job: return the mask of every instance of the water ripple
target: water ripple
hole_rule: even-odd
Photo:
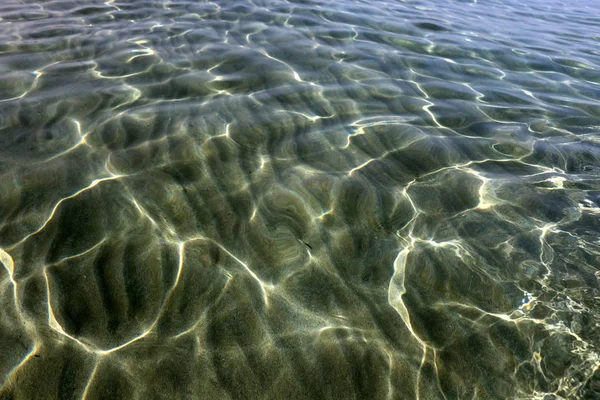
[[[357,1],[287,0],[211,1],[11,1],[0,4],[0,265],[0,398],[11,398],[388,399],[593,399],[599,395],[600,201],[600,54],[595,43],[600,36],[600,20],[591,0],[571,5],[555,1],[520,4],[510,1]]]

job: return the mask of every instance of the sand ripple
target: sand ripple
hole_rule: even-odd
[[[599,384],[600,186],[598,90],[600,59],[592,37],[600,22],[588,3],[573,7],[553,2],[518,6],[509,2],[323,2],[319,1],[177,2],[96,1],[3,2],[0,6],[0,360],[0,399],[522,399],[597,398]]]

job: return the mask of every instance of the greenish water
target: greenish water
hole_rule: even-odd
[[[0,5],[0,264],[0,399],[597,399],[600,395],[600,16],[597,2],[518,1],[311,1],[81,0],[47,1],[5,0]]]

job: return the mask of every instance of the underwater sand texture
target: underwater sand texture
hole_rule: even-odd
[[[600,17],[595,2],[437,1],[262,0],[242,1],[152,0],[3,0],[0,9],[0,399],[374,399],[597,399],[600,395]]]

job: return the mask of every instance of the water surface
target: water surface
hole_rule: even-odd
[[[592,399],[600,397],[600,179],[600,16],[596,2],[518,1],[316,1],[78,0],[49,1],[4,0],[0,6],[0,361],[0,399]]]

